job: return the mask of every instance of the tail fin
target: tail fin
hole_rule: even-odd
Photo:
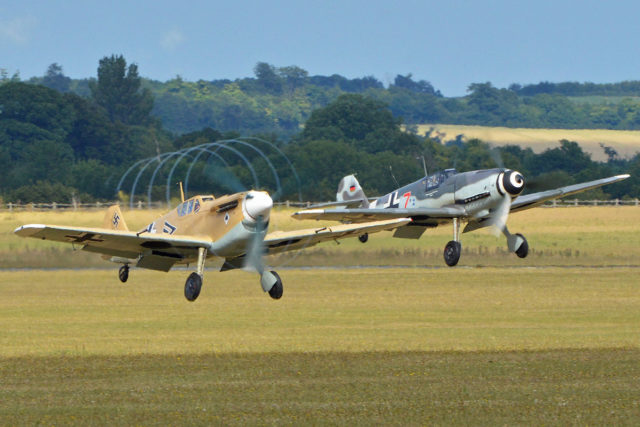
[[[359,183],[354,175],[348,175],[343,177],[339,184],[338,189],[336,196],[336,200],[340,202],[343,201],[361,201],[362,205],[361,206],[366,208],[370,205],[366,196]]]
[[[103,223],[103,227],[108,229],[124,231],[129,231],[121,211],[118,205],[112,205],[107,211],[105,215]]]

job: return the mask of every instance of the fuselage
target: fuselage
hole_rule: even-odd
[[[138,233],[161,233],[176,236],[211,239],[212,243],[207,247],[208,256],[216,256],[226,258],[239,256],[244,254],[248,243],[258,232],[263,237],[267,230],[270,213],[273,203],[268,193],[261,191],[249,191],[215,198],[209,195],[199,195],[186,200],[172,210],[156,219]],[[192,259],[184,259],[185,263],[192,262]]]
[[[438,208],[457,205],[465,208],[467,218],[480,218],[486,216],[499,205],[504,196],[507,195],[513,198],[520,194],[524,187],[524,179],[519,172],[506,169],[489,169],[458,173],[453,169],[448,169],[426,177],[404,186],[379,198],[370,204],[368,208],[404,208],[408,209],[417,208]]]

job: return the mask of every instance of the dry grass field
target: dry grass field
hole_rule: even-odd
[[[634,424],[640,415],[640,363],[640,291],[635,268],[541,268],[379,269],[282,270],[286,295],[277,302],[262,293],[255,276],[244,272],[208,273],[199,301],[188,303],[182,296],[183,270],[165,274],[137,270],[126,285],[119,283],[112,272],[102,270],[12,271],[0,275],[0,418],[3,424],[140,424],[144,425],[217,424],[448,424]]]
[[[158,354],[253,353],[411,351],[457,351],[540,350],[570,348],[618,348],[637,347],[640,343],[640,298],[636,268],[560,268],[350,269],[295,269],[281,270],[286,296],[275,302],[261,291],[257,275],[240,271],[220,273],[207,270],[201,296],[195,303],[188,303],[183,296],[183,285],[188,272],[179,269],[168,274],[141,270],[133,271],[128,284],[120,284],[114,272],[106,270],[11,271],[2,273],[0,288],[2,295],[0,315],[0,355],[4,357],[29,356],[66,356]]]
[[[525,233],[534,252],[524,261],[504,252],[504,242],[487,233],[464,235],[461,266],[444,269],[441,250],[451,234],[449,229],[430,230],[418,242],[393,239],[388,235],[373,235],[364,246],[356,240],[310,248],[279,268],[285,290],[282,300],[274,301],[262,292],[256,275],[240,271],[220,273],[209,267],[199,299],[191,304],[182,297],[187,270],[165,273],[133,269],[128,284],[118,282],[115,269],[4,269],[0,275],[0,424],[89,425],[284,425],[318,424],[465,425],[526,424],[635,425],[640,417],[640,294],[639,265],[640,209],[632,207],[534,209],[510,217],[510,228]],[[94,258],[43,242],[17,238],[10,233],[19,224],[33,222],[96,225],[102,222],[102,213],[13,213],[1,214],[0,252],[5,264],[32,263],[39,266],[94,265]],[[290,211],[277,211],[271,225],[284,229],[318,224],[289,220]],[[124,212],[132,229],[147,224],[153,212]],[[419,265],[415,267],[358,267],[384,264]],[[296,265],[325,265],[330,268],[300,268]]]
[[[583,150],[591,154],[594,160],[602,161],[608,159],[599,143],[614,147],[622,157],[631,157],[640,151],[640,131],[593,129],[541,129],[493,127],[458,125],[424,124],[418,126],[418,133],[422,135],[431,128],[444,135],[443,140],[455,139],[457,135],[463,134],[466,140],[476,138],[497,146],[506,145],[518,145],[522,147],[530,147],[536,153],[558,146],[560,140],[565,139],[578,142]]]
[[[611,265],[637,265],[640,258],[640,208],[631,206],[619,207],[590,207],[538,208],[511,215],[508,220],[511,232],[520,232],[527,237],[530,248],[530,256],[523,260],[506,252],[506,241],[503,236],[495,237],[490,231],[484,230],[462,235],[463,252],[460,266],[519,266],[566,265],[570,266]],[[394,239],[391,232],[375,233],[364,246],[356,239],[343,240],[340,244],[326,243],[295,253],[287,253],[269,260],[270,264],[277,267],[312,266],[443,266],[442,252],[452,233],[451,227],[440,227],[425,232],[419,240]],[[13,233],[14,228],[27,223],[42,223],[68,225],[101,226],[104,211],[76,212],[0,212],[0,268],[114,267],[96,255],[73,250],[72,246],[59,243],[18,238]],[[281,208],[274,211],[270,224],[270,230],[290,230],[298,228],[320,227],[330,223],[294,220],[290,215],[295,210]],[[130,229],[141,229],[163,212],[159,211],[136,210],[123,212]],[[208,262],[209,267],[214,268],[220,264],[220,260]]]

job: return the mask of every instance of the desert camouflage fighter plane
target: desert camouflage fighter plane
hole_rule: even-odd
[[[341,239],[384,230],[390,230],[408,223],[410,219],[396,218],[387,220],[285,232],[277,231],[267,234],[270,214],[273,203],[268,193],[263,191],[249,191],[215,198],[210,195],[199,195],[183,201],[179,206],[152,222],[144,229],[137,231],[129,231],[121,211],[117,205],[110,207],[106,213],[103,228],[91,228],[33,224],[21,226],[14,231],[19,236],[70,243],[79,246],[86,251],[98,253],[113,262],[123,264],[118,273],[120,281],[127,282],[130,265],[151,270],[168,271],[176,264],[196,264],[196,271],[190,274],[185,283],[184,293],[187,300],[194,301],[200,294],[205,261],[209,257],[225,258],[221,271],[239,268],[257,272],[260,276],[262,289],[275,299],[279,299],[283,292],[282,280],[275,271],[268,271],[264,266],[263,255],[302,249],[324,241]]]
[[[506,236],[509,250],[522,259],[528,255],[528,242],[522,234],[511,234],[507,227],[508,214],[535,207],[549,200],[560,198],[626,179],[629,175],[620,175],[521,196],[525,183],[523,175],[516,171],[502,168],[457,173],[456,169],[446,169],[407,185],[376,199],[368,200],[354,175],[345,176],[340,182],[336,202],[312,206],[308,209],[292,214],[297,219],[337,220],[347,223],[354,223],[405,218],[412,221],[396,229],[393,237],[417,239],[428,229],[452,222],[453,228],[453,238],[444,248],[444,258],[447,265],[454,266],[458,263],[461,254],[460,231],[462,223],[466,222],[463,233],[491,226]],[[363,243],[367,241],[367,233],[358,236]]]

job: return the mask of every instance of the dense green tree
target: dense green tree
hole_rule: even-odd
[[[592,161],[589,154],[584,152],[576,142],[566,140],[562,140],[559,147],[546,150],[536,157],[534,170],[539,174],[553,171],[562,170],[572,175],[574,175],[590,166]]]
[[[65,101],[63,95],[49,88],[16,82],[0,85],[0,105],[2,109],[0,116],[0,137],[1,157],[5,160],[3,173],[0,177],[0,184],[10,188],[32,183],[38,180],[50,179],[61,181],[68,179],[68,172],[74,158],[72,149],[65,139],[73,124],[75,117],[74,110]]]
[[[29,123],[53,134],[57,138],[64,138],[71,128],[75,118],[73,109],[68,106],[61,94],[49,88],[17,82],[12,82],[0,86],[0,104],[2,111],[0,117],[1,121],[12,120],[24,123]]]
[[[417,82],[412,79],[412,74],[410,73],[405,76],[397,75],[394,80],[394,86],[399,88],[403,88],[415,93],[428,94],[436,96],[442,96],[440,92],[434,89],[430,82],[423,80],[417,81]]]
[[[369,134],[380,131],[393,131],[398,128],[399,123],[383,103],[357,94],[344,94],[326,108],[315,110],[305,124],[303,135],[306,139],[322,139],[325,135],[325,130],[331,132],[338,131],[342,140],[363,141]],[[337,135],[329,135],[334,137]]]
[[[179,137],[174,141],[174,145],[176,149],[180,149],[199,145],[207,143],[215,142],[223,139],[223,135],[219,132],[211,128],[207,127],[199,131],[184,134]]]
[[[366,152],[373,153],[391,150],[396,153],[415,153],[421,151],[421,145],[418,138],[401,130],[399,119],[395,118],[385,103],[359,94],[345,94],[324,108],[314,110],[306,124],[301,137],[306,140],[315,140],[328,139],[345,141]]]
[[[280,93],[282,90],[282,81],[281,77],[277,74],[276,69],[273,65],[263,62],[258,62],[254,68],[254,72],[257,79],[258,83],[268,91],[272,93]]]
[[[299,145],[287,147],[287,154],[295,166],[302,182],[302,197],[307,200],[334,200],[339,180],[342,176],[356,172],[358,167],[366,163],[366,157],[353,146],[343,141],[327,140],[306,141]]]
[[[289,95],[293,94],[294,91],[304,85],[308,76],[308,72],[305,70],[297,66],[278,67],[278,73],[284,81],[287,87]]]
[[[10,192],[9,198],[19,203],[53,203],[51,202],[71,204],[75,200],[79,202],[84,201],[91,201],[91,196],[84,194],[79,194],[75,188],[67,186],[60,182],[40,181],[34,182],[36,183],[21,186]]]
[[[428,93],[416,93],[408,89],[395,86],[391,86],[387,91],[383,92],[377,91],[370,95],[376,99],[382,100],[387,103],[394,116],[402,118],[405,123],[448,123],[451,119],[450,114],[445,107],[438,96]]]
[[[77,161],[71,168],[71,181],[73,188],[77,189],[80,194],[85,194],[90,195],[94,198],[105,199],[110,199],[114,197],[114,190],[117,180],[120,176],[116,169],[95,159]],[[87,201],[87,196],[82,199]]]
[[[56,63],[54,63],[49,66],[45,75],[42,80],[42,84],[45,86],[60,92],[69,92],[71,84],[71,79],[63,74],[62,66]]]
[[[118,153],[119,149],[114,150],[113,148],[121,137],[118,131],[118,126],[113,124],[109,119],[104,110],[89,101],[74,94],[65,94],[66,103],[73,108],[75,119],[66,137],[66,141],[70,144],[74,151],[75,155],[78,159],[96,159],[104,162],[114,164],[125,159]],[[126,152],[121,154],[126,156]]]
[[[143,124],[148,122],[150,113],[153,107],[153,97],[148,89],[141,87],[141,79],[138,74],[138,68],[136,64],[131,64],[127,67],[126,61],[122,55],[101,58],[99,65],[97,82],[90,82],[92,96],[96,103],[104,108],[112,121],[127,124]]]

